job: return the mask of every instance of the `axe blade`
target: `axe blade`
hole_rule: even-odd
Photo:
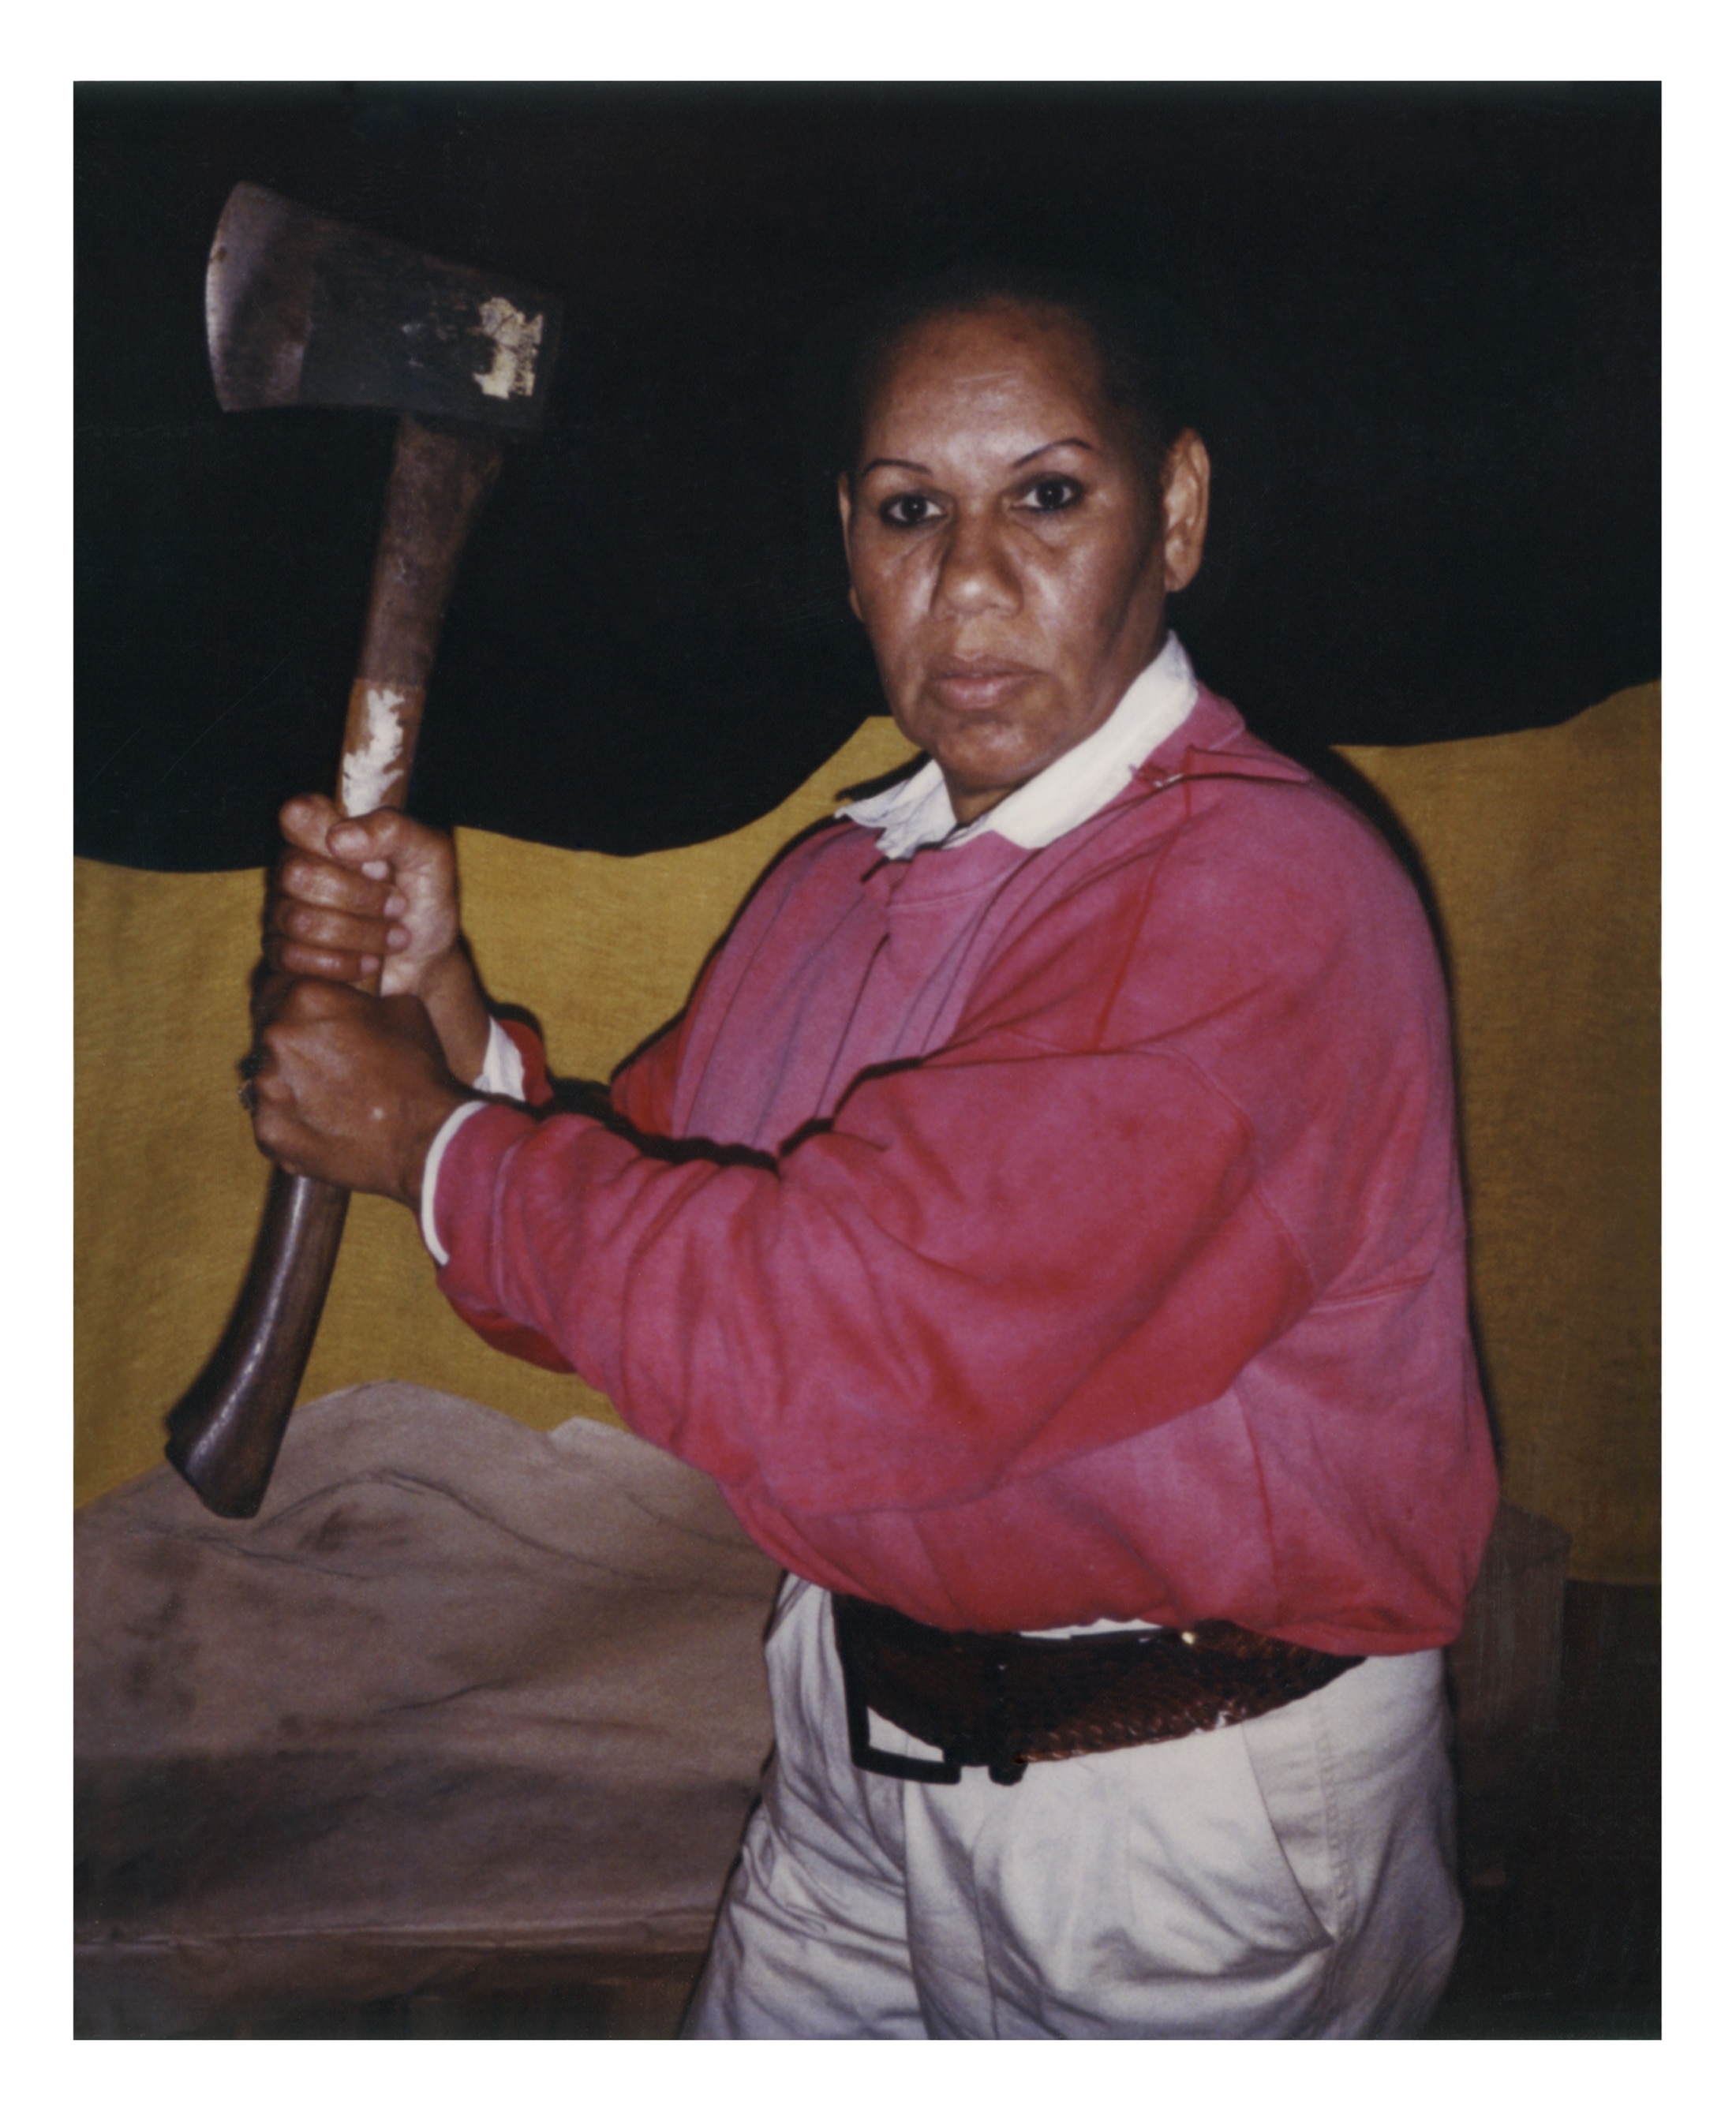
[[[226,411],[291,406],[355,407],[457,420],[508,436],[533,434],[543,425],[558,346],[562,312],[558,300],[524,283],[440,259],[312,212],[260,186],[242,183],[230,193],[213,241],[205,284],[208,343],[218,400]]]

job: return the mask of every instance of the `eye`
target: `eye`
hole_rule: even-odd
[[[907,492],[896,495],[882,503],[878,510],[880,520],[889,526],[897,529],[914,528],[934,519],[940,512],[936,504],[926,496],[917,492]]]
[[[1027,491],[1023,505],[1038,513],[1049,514],[1059,512],[1075,506],[1084,496],[1084,488],[1077,480],[1051,473],[1038,478]]]

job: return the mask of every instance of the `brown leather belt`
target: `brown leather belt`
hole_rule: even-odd
[[[1251,1632],[1228,1621],[1202,1621],[1185,1630],[1152,1629],[1041,1640],[1015,1634],[946,1633],[852,1597],[833,1594],[834,1629],[843,1676],[852,1757],[856,1766],[912,1780],[956,1783],[964,1766],[984,1766],[995,1783],[1016,1783],[1027,1764],[1175,1738],[1254,1718],[1318,1690],[1363,1659],[1325,1653]],[[889,1754],[870,1742],[869,1708],[900,1729],[943,1752],[939,1762]]]

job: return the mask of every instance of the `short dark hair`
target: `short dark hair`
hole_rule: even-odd
[[[855,320],[854,347],[844,374],[835,445],[837,467],[852,477],[859,459],[868,411],[895,347],[912,328],[932,317],[978,310],[1003,303],[1061,312],[1084,331],[1096,349],[1104,394],[1132,421],[1156,479],[1175,440],[1195,422],[1196,365],[1185,321],[1173,305],[1150,290],[1076,273],[989,263],[951,269],[898,287],[864,305]]]

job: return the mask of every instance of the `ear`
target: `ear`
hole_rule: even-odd
[[[1175,441],[1166,461],[1164,477],[1164,579],[1166,592],[1174,593],[1186,587],[1197,572],[1202,557],[1209,512],[1211,466],[1205,445],[1197,432],[1188,428]]]
[[[848,473],[840,473],[837,483],[838,501],[847,569],[849,563],[850,534],[853,517],[853,497]],[[850,610],[860,622],[862,619],[861,608],[854,583],[852,572],[848,599]]]

